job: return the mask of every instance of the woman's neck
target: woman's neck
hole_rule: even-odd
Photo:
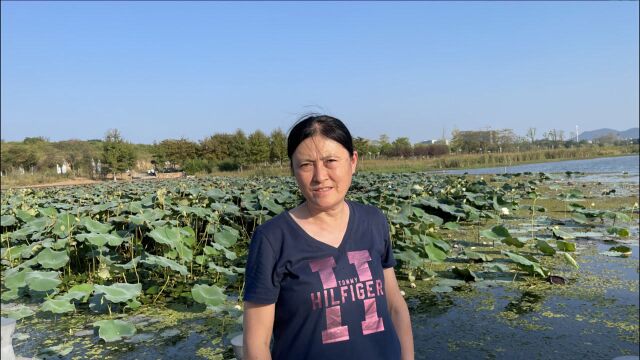
[[[349,211],[347,203],[344,200],[332,209],[326,209],[320,210],[315,208],[307,202],[306,202],[301,205],[302,213],[297,214],[306,220],[311,221],[315,223],[322,224],[335,224],[336,221],[340,221],[344,219],[348,215]]]

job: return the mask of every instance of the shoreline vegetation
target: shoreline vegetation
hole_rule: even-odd
[[[384,173],[421,172],[485,168],[564,161],[635,155],[640,154],[640,147],[637,143],[631,145],[594,147],[585,147],[550,149],[495,153],[473,154],[450,154],[431,157],[387,158],[368,158],[364,156],[359,157],[358,171],[364,173]],[[31,173],[2,176],[0,187],[3,191],[14,188],[77,185],[103,182],[98,180],[71,174],[60,175],[44,172]],[[193,174],[198,177],[207,176],[253,177],[276,176],[287,176],[291,174],[287,163],[248,166],[241,170],[225,171],[215,170],[210,173],[200,171]],[[122,173],[117,178],[124,181],[131,181],[132,177]],[[108,177],[102,181],[112,182],[112,178]]]

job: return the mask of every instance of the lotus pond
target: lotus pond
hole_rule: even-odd
[[[496,175],[438,175],[423,173],[355,175],[349,196],[352,200],[375,205],[386,213],[390,222],[398,276],[412,315],[417,358],[606,358],[638,354],[638,184],[589,180],[585,174],[568,172],[561,174],[527,173]],[[243,274],[250,236],[257,225],[302,201],[292,178],[213,178],[106,184],[46,189],[25,189],[3,192],[1,206],[2,314],[19,320],[13,345],[17,354],[28,357],[78,359],[91,358],[170,358],[233,359],[229,339],[241,330]]]

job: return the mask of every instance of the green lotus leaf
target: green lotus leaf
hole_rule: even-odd
[[[585,215],[581,213],[573,213],[571,216],[574,221],[581,224],[585,224],[589,222],[589,221]]]
[[[202,284],[196,284],[191,291],[194,301],[211,306],[218,306],[224,303],[227,296],[224,294],[222,289],[214,285],[211,286]]]
[[[230,247],[234,245],[237,241],[239,237],[238,231],[230,227],[224,226],[222,230],[214,234],[214,241],[219,244],[225,247]]]
[[[571,255],[565,252],[562,254],[566,262],[574,267],[574,268],[579,269],[579,265],[577,263],[571,256]]]
[[[34,270],[28,269],[20,270],[16,268],[6,270],[4,275],[5,277],[3,284],[6,288],[11,289],[18,289],[27,286],[26,281],[26,276]]]
[[[470,250],[464,249],[464,254],[468,259],[481,262],[489,262],[493,260],[493,258],[487,254],[476,252]]]
[[[57,297],[57,299],[63,299],[70,300],[72,299],[77,300],[81,300],[81,302],[86,302],[89,298],[94,289],[94,284],[84,283],[86,284],[80,284],[76,285],[71,288],[63,295]]]
[[[521,248],[525,246],[525,243],[521,241],[516,238],[510,236],[500,240],[507,245],[513,246],[519,248]]]
[[[122,302],[126,302],[137,297],[141,294],[142,286],[140,283],[136,284],[116,283],[108,286],[98,285],[94,285],[95,293],[103,293],[105,298],[110,301],[116,303]]]
[[[44,248],[36,257],[39,264],[43,267],[49,269],[58,269],[66,265],[69,261],[69,257],[65,251],[54,251],[49,248]]]
[[[531,259],[521,255],[507,251],[502,251],[502,253],[506,255],[520,268],[526,271],[532,275],[537,274],[543,277],[543,278],[547,276],[547,271],[537,262],[531,260]]]
[[[78,225],[85,227],[84,228],[91,233],[98,233],[105,234],[109,232],[114,227],[110,224],[104,224],[98,221],[94,220],[89,217],[81,217]]]
[[[58,314],[75,311],[75,306],[68,301],[70,300],[64,299],[48,299],[41,305],[40,310],[54,313]]]
[[[446,253],[439,248],[437,247],[433,244],[429,244],[424,246],[425,253],[426,253],[428,258],[432,261],[436,262],[440,262],[445,261],[447,257]]]
[[[458,230],[462,227],[456,222],[446,222],[443,226],[443,228],[451,230]]]
[[[26,306],[21,304],[20,304],[15,307],[9,310],[4,310],[3,308],[2,313],[4,314],[8,317],[17,320],[30,316],[34,315],[35,313],[33,310]],[[5,299],[4,294],[3,292],[3,300]]]
[[[76,218],[74,215],[67,213],[58,214],[56,221],[52,230],[52,233],[60,237],[66,237],[70,235],[72,231],[74,226],[76,226],[77,222]]]
[[[90,233],[86,234],[82,234],[76,235],[76,239],[83,241],[88,241],[89,243],[98,247],[102,247],[108,244],[112,246],[119,246],[125,239],[117,235],[112,234],[96,233]]]
[[[32,271],[26,274],[25,279],[26,285],[31,289],[37,291],[48,291],[56,288],[61,282],[59,278],[59,272],[51,271],[52,272],[36,271]]]
[[[556,245],[558,249],[558,250],[563,251],[570,252],[574,252],[576,249],[576,244],[571,242],[568,242],[560,240],[556,240]]]
[[[273,213],[274,214],[279,214],[285,210],[282,206],[277,204],[273,199],[264,199],[266,200],[261,200],[260,203],[262,207],[267,209]]]
[[[209,262],[208,265],[209,268],[219,273],[220,273],[232,276],[236,273],[232,270],[228,268],[219,266],[212,262]]]
[[[489,271],[500,272],[508,272],[511,270],[510,269],[507,265],[499,263],[493,263],[489,264],[485,264],[485,269]]]
[[[543,254],[548,255],[550,256],[555,254],[556,250],[549,245],[545,240],[541,240],[540,239],[536,240],[536,248],[542,252]]]
[[[620,246],[614,246],[609,249],[609,251],[617,252],[625,255],[629,255],[632,253],[632,249],[630,247],[622,245],[618,245]]]
[[[12,215],[2,215],[0,218],[0,226],[4,227],[8,227],[13,225],[16,224],[16,218]]]
[[[552,230],[554,238],[559,239],[565,240],[569,239],[573,239],[574,237],[573,235],[557,227],[553,227]]]
[[[157,265],[162,267],[169,268],[180,273],[182,275],[187,275],[188,271],[187,267],[165,257],[152,255],[147,253],[145,259],[141,260],[141,262],[151,265]]]
[[[120,340],[124,337],[134,336],[136,332],[136,328],[133,324],[120,320],[103,320],[92,323],[94,327],[99,327],[98,336],[107,342],[111,342]]]
[[[57,209],[53,207],[49,207],[45,208],[39,208],[38,211],[41,214],[45,216],[53,218],[57,217],[58,213]]]

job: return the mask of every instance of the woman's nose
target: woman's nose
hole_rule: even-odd
[[[313,180],[317,182],[321,182],[327,178],[327,174],[328,174],[327,170],[325,167],[323,162],[318,162],[314,167]]]

